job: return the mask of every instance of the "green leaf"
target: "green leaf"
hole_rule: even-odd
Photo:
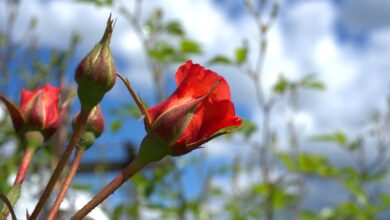
[[[321,155],[305,154],[300,154],[296,162],[288,155],[286,154],[279,154],[279,156],[284,163],[288,168],[292,170],[296,169],[297,164],[299,166],[298,167],[302,172],[310,174],[314,174],[327,177],[334,176],[337,174],[337,170],[334,168],[332,166],[327,159],[327,158]]]
[[[182,26],[180,22],[175,20],[176,21],[172,21],[168,22],[165,28],[168,33],[172,35],[181,36],[185,35],[184,34],[184,32]]]
[[[147,184],[144,189],[144,193],[145,197],[149,198],[151,196],[155,189],[155,185],[153,184]]]
[[[274,92],[278,94],[283,94],[286,90],[290,84],[286,79],[284,76],[280,75],[278,80],[274,86],[273,89]]]
[[[354,152],[355,150],[360,149],[363,145],[363,139],[361,138],[357,138],[356,140],[349,142],[351,143],[346,144],[347,151],[348,149],[350,152]]]
[[[318,220],[318,216],[315,214],[307,210],[303,210],[300,214],[300,219],[305,220]]]
[[[272,189],[273,197],[273,206],[278,209],[280,209],[287,206],[287,205],[292,203],[294,200],[294,196],[291,195],[284,191],[284,189],[280,187],[276,187]]]
[[[121,216],[124,211],[125,206],[123,205],[125,204],[120,204],[115,207],[113,212],[111,216],[112,220],[119,220]]]
[[[299,85],[303,88],[310,89],[321,90],[325,90],[325,84],[315,79],[315,75],[311,74],[306,76],[299,82]]]
[[[232,64],[232,61],[228,58],[225,56],[222,55],[218,55],[214,57],[208,61],[209,66],[210,65],[215,64],[223,64],[228,65]]]
[[[361,204],[366,205],[368,201],[367,198],[366,194],[364,190],[356,181],[352,181],[348,179],[344,181],[343,182],[344,186],[349,189],[352,194],[356,197],[357,201]]]
[[[123,124],[123,121],[121,120],[117,120],[113,122],[112,122],[110,126],[110,131],[113,133],[115,133],[119,131]]]
[[[347,136],[343,133],[339,131],[329,134],[316,135],[311,137],[311,140],[321,142],[331,142],[336,143],[340,145],[346,145],[347,141]]]
[[[390,209],[390,195],[386,194],[381,194],[380,197],[381,201],[383,205],[386,209]]]
[[[201,205],[199,200],[195,200],[195,201],[186,202],[188,203],[186,204],[189,210],[191,210],[191,212],[195,214],[199,212],[200,210]]]
[[[200,45],[196,42],[188,39],[183,39],[180,43],[180,50],[182,53],[193,54],[201,54],[202,52]]]
[[[365,175],[363,175],[363,181],[370,182],[379,182],[384,180],[388,173],[387,172],[387,171],[382,170],[384,171],[373,172],[373,171],[369,173],[368,173]]]
[[[113,0],[76,0],[79,2],[90,3],[95,4],[95,5],[100,7],[101,6],[106,6],[111,5],[113,4]]]
[[[286,167],[287,169],[292,170],[296,170],[296,164],[292,161],[290,157],[287,153],[280,152],[279,151],[278,156],[283,163]]]
[[[169,43],[164,41],[165,42],[160,42],[148,51],[148,55],[153,58],[157,61],[161,62],[165,62],[169,60],[172,56],[176,54],[175,48]]]
[[[209,193],[214,197],[216,197],[224,195],[224,193],[222,189],[221,188],[213,187],[211,188]]]
[[[325,85],[321,82],[313,82],[309,84],[307,84],[301,85],[305,88],[309,89],[324,90],[326,89]]]
[[[355,169],[351,167],[342,167],[337,169],[337,176],[340,178],[347,179],[351,181],[358,181],[359,175]]]
[[[272,196],[272,201],[268,202],[272,202],[272,206],[277,209],[281,208],[286,207],[287,204],[291,204],[295,197],[289,194],[280,186],[273,184],[260,183],[252,186],[252,190],[251,190],[253,194],[258,194],[265,198],[268,198],[271,194]]]
[[[245,62],[247,58],[248,49],[246,45],[243,45],[245,46],[236,49],[235,52],[235,60],[237,64],[241,64]]]

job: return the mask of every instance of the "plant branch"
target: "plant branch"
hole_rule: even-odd
[[[74,215],[72,216],[71,220],[80,220],[84,218],[89,213],[100,204],[109,196],[116,190],[125,182],[142,168],[145,164],[139,162],[137,158],[136,158],[120,173],[108,184],[97,194],[81,209]]]
[[[84,153],[84,150],[77,148],[76,150],[74,159],[69,171],[69,172],[60,189],[60,191],[52,207],[49,212],[47,219],[48,220],[54,220],[56,216],[61,204],[72,181],[75,175],[80,164],[81,159]]]
[[[53,190],[55,185],[65,166],[75,146],[79,141],[82,133],[85,127],[90,111],[86,112],[87,111],[82,110],[80,115],[80,119],[77,124],[70,141],[65,151],[59,161],[48,183],[37,204],[33,212],[29,218],[29,220],[35,220],[37,219],[45,204],[49,198],[51,193]]]

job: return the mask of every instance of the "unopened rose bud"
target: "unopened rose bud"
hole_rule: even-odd
[[[104,130],[105,126],[104,116],[103,115],[101,109],[99,105],[96,105],[92,110],[87,120],[84,132],[83,133],[80,140],[79,147],[81,147],[85,150],[86,150],[91,146],[92,146],[96,138],[100,137]],[[73,128],[76,126],[77,119],[78,121],[80,117],[80,111],[75,117],[72,122]]]
[[[108,20],[104,35],[98,44],[97,43],[91,52],[87,54],[79,64],[76,70],[75,79],[78,84],[78,94],[82,109],[86,110],[90,110],[100,102],[106,93],[114,86],[116,78],[115,72],[116,73],[114,60],[111,53],[110,46],[110,41],[113,29],[113,21],[110,16]]]
[[[59,100],[60,89],[48,84],[33,91],[23,90],[22,89],[20,109],[12,102],[5,97],[0,94],[0,100],[4,102],[11,116],[14,126],[16,132],[23,137],[25,132],[35,130],[41,132],[44,136],[47,141],[57,130],[60,124],[60,116],[58,108]]]

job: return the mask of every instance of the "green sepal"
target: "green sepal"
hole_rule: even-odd
[[[19,109],[15,104],[2,94],[0,92],[0,101],[2,101],[7,109],[11,117],[15,131],[19,131],[19,130],[24,123],[24,119]]]
[[[44,136],[42,132],[38,130],[32,130],[24,132],[21,136],[21,140],[24,147],[25,146],[29,149],[36,150],[41,146],[44,144],[44,140],[45,140]]]
[[[88,150],[94,143],[96,139],[94,132],[89,131],[85,131],[80,138],[80,139],[79,143],[78,148],[84,151]]]
[[[141,143],[138,155],[138,159],[142,165],[145,165],[150,163],[159,161],[169,154],[169,146],[163,143],[163,141],[161,140],[153,134],[149,132],[144,138]]]

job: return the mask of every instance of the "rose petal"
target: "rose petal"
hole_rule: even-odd
[[[168,99],[157,105],[147,110],[152,123],[159,115],[168,110],[176,106],[181,104],[203,96],[207,94],[212,86],[218,81],[220,82],[216,89],[211,95],[213,100],[217,101],[220,100],[230,100],[230,91],[228,85],[223,77],[212,71],[206,69],[198,64],[192,64],[192,61],[188,61],[180,67],[176,73],[176,82],[178,86],[176,90]]]

